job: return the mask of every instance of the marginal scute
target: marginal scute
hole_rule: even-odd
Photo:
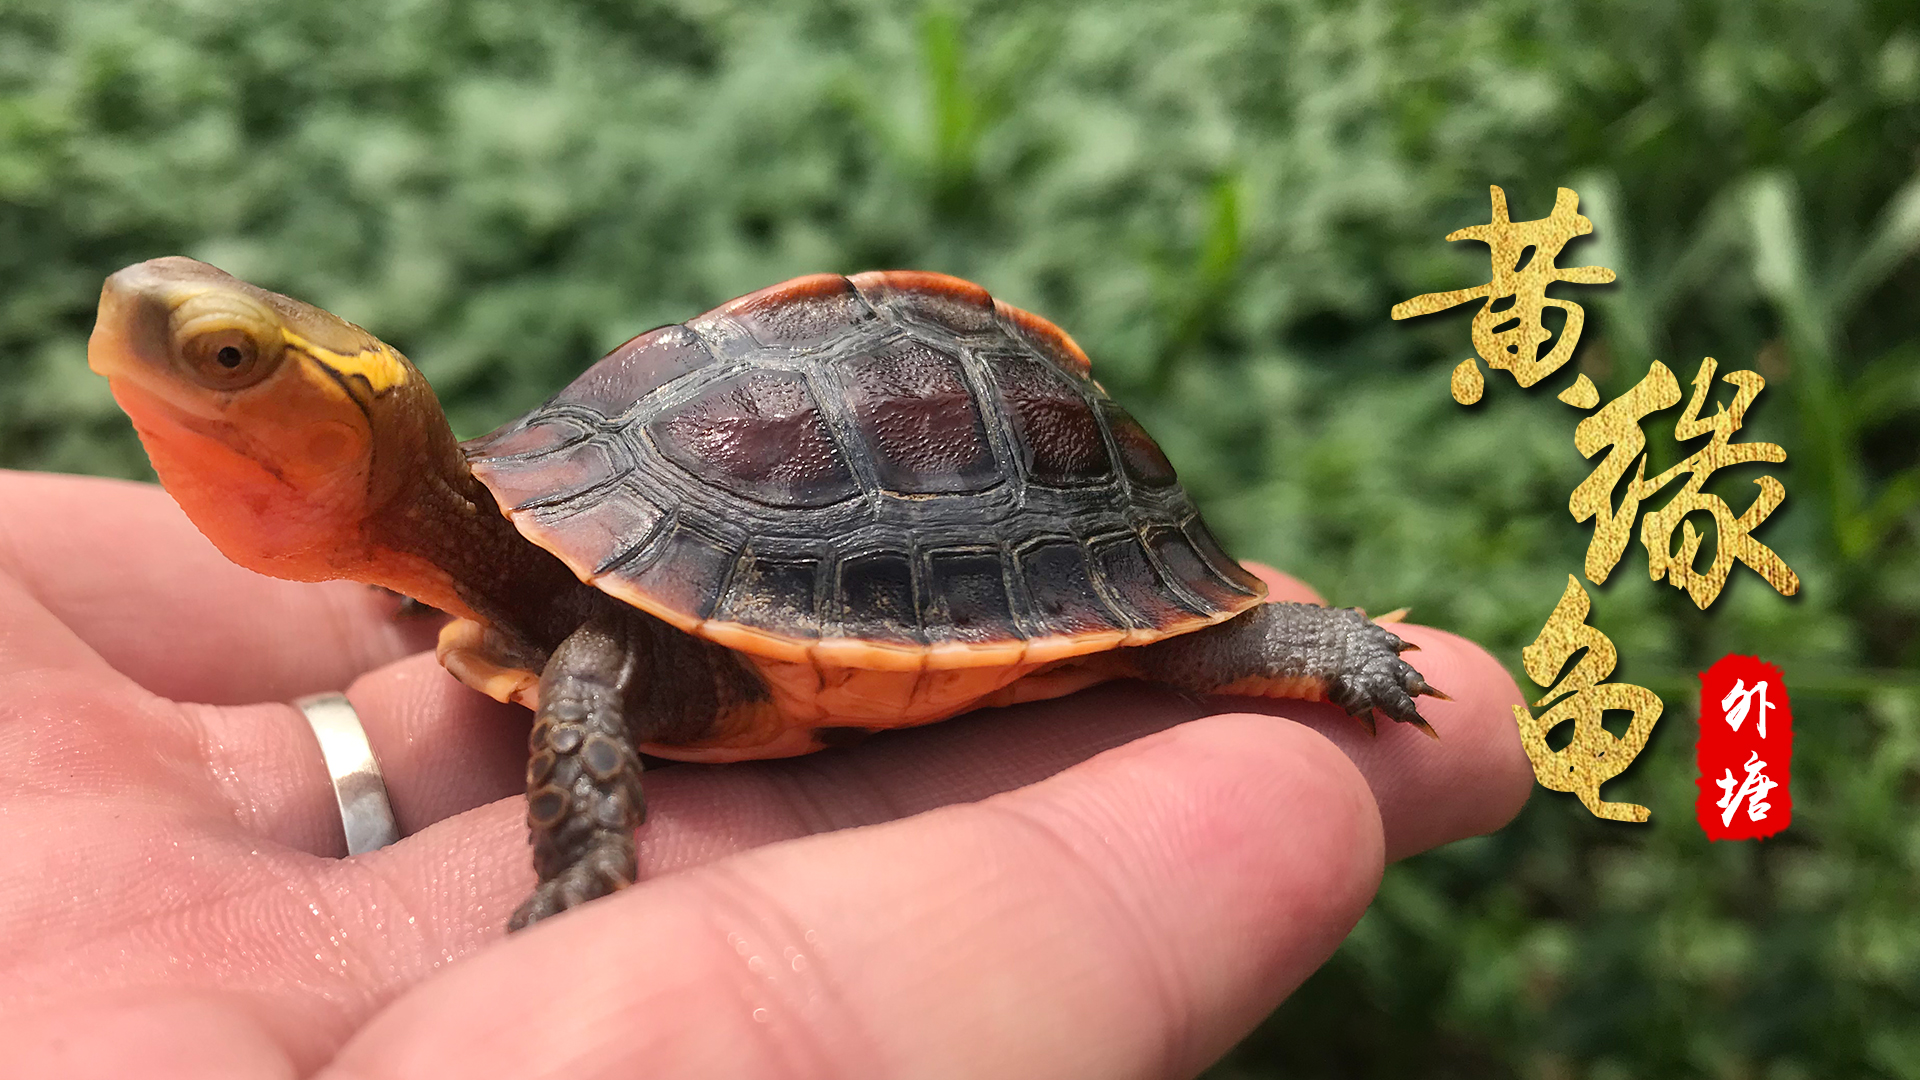
[[[817,560],[788,560],[764,558],[748,554],[736,568],[726,594],[713,616],[716,620],[762,627],[793,636],[808,635],[819,622],[816,606],[820,565]]]
[[[1185,529],[1188,539],[1212,572],[1245,596],[1261,600],[1268,594],[1268,585],[1227,553],[1197,514],[1187,522]]]
[[[1090,374],[1090,361],[1086,354],[1073,339],[1051,321],[996,300],[997,311],[1012,329],[1043,356],[1064,370],[1083,378]]]
[[[1128,534],[1096,540],[1092,546],[1095,562],[1118,601],[1137,614],[1136,628],[1151,629],[1190,620],[1195,613],[1172,594],[1136,536]]]
[[[607,417],[616,417],[655,390],[714,361],[695,333],[680,325],[669,325],[641,334],[620,345],[555,396],[555,401],[589,408]]]
[[[514,510],[560,503],[605,486],[628,471],[627,463],[614,461],[614,448],[602,442],[582,441],[538,457],[507,457],[490,459],[475,466],[505,508]]]
[[[698,478],[756,502],[779,507],[820,507],[854,496],[859,490],[820,414],[804,376],[794,371],[749,371],[712,385],[695,397],[663,412],[645,427],[662,454]]]
[[[1087,634],[1128,628],[1129,624],[1115,614],[1103,603],[1087,560],[1087,550],[1072,538],[1052,538],[1025,548],[1018,554],[1018,564],[1033,605],[1032,615],[1040,628],[1038,636]]]
[[[591,577],[645,549],[669,519],[664,511],[639,493],[620,488],[590,501],[558,504],[512,515],[522,532],[542,546],[563,554],[563,560],[582,578]]]
[[[682,614],[686,620],[703,620],[711,614],[717,599],[721,596],[738,553],[723,542],[680,524],[660,542],[658,547],[637,570],[618,566],[596,581],[604,588],[617,594],[625,589],[645,596],[657,605]]]
[[[906,554],[898,552],[879,552],[850,557],[840,562],[837,594],[842,608],[840,621],[847,635],[921,644],[927,640],[920,628],[912,566]]]
[[[993,549],[934,550],[928,558],[929,585],[922,622],[929,629],[929,639],[968,642],[999,642],[1013,636],[1012,606],[1005,579],[1005,564],[1000,552]]]
[[[1181,529],[1168,526],[1154,526],[1145,532],[1146,544],[1173,580],[1188,591],[1214,607],[1229,607],[1246,595],[1212,573],[1205,561]]]
[[[574,419],[537,410],[527,418],[467,443],[464,448],[469,457],[478,460],[506,457],[532,456],[549,453],[589,437],[595,429]]]
[[[979,334],[992,330],[996,324],[994,300],[985,289],[973,283],[939,273],[920,271],[873,271],[853,275],[850,279],[874,307],[891,306],[913,317],[961,334]]]
[[[731,319],[764,345],[805,349],[831,341],[855,327],[877,318],[846,278],[836,274],[817,274],[805,276],[743,296],[702,317],[705,321],[721,315]],[[693,320],[689,325],[700,328],[702,320]]]

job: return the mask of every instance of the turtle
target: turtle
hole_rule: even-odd
[[[1066,332],[964,280],[924,270],[810,274],[764,289],[622,343],[539,407],[483,437],[459,442],[425,378],[401,353],[348,321],[182,256],[130,265],[105,280],[88,356],[136,428],[159,478],[199,529],[237,564],[300,582],[344,578],[383,586],[450,614],[436,651],[450,673],[480,693],[531,708],[526,816],[538,885],[509,921],[510,933],[634,882],[643,756],[704,763],[797,755],[991,706],[1058,697],[1110,679],[1139,678],[1186,692],[1331,700],[1373,730],[1374,711],[1432,734],[1414,699],[1442,695],[1399,655],[1412,646],[1358,609],[1267,601],[1265,583],[1223,550],[1153,438],[1093,377],[1088,356]]]

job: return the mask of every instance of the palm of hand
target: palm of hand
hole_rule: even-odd
[[[530,885],[520,793],[528,716],[460,688],[423,654],[435,627],[394,617],[392,601],[354,584],[298,585],[257,577],[221,559],[157,488],[2,472],[0,479],[0,747],[0,1034],[28,1075],[453,1076],[939,1076],[1112,1077],[1193,1075],[1328,956],[1371,898],[1383,861],[1497,827],[1516,812],[1532,781],[1507,712],[1520,695],[1501,668],[1469,642],[1417,626],[1421,671],[1456,699],[1427,706],[1441,743],[1389,724],[1375,740],[1330,706],[1264,701],[1232,716],[1151,688],[1119,683],[1051,702],[994,711],[804,759],[651,772],[640,885],[507,941],[500,928]],[[346,861],[333,795],[309,729],[285,699],[347,685],[383,767],[404,840]],[[1270,574],[1278,597],[1309,599],[1300,585]]]

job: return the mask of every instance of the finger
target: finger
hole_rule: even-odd
[[[409,993],[363,1028],[323,1076],[369,1079],[425,1075],[552,1077],[1024,1076],[1035,1080],[1190,1075],[1224,1050],[1329,955],[1365,907],[1382,867],[1378,820],[1362,778],[1323,740],[1297,727],[1228,716],[1192,724],[1101,756],[1031,789],[885,826],[775,846],[633,888],[515,938]]]
[[[0,678],[9,689],[45,681],[54,684],[124,686],[127,681],[39,600],[23,581],[0,569]]]
[[[361,672],[432,645],[438,620],[395,616],[398,600],[353,582],[303,584],[267,578],[232,564],[199,533],[160,488],[123,481],[0,471],[0,570],[22,580],[41,603],[112,666],[156,694],[178,700],[236,704],[289,699],[301,694],[342,688]]]
[[[456,814],[523,790],[529,713],[516,706],[501,705],[462,687],[426,655],[414,655],[363,675],[348,691],[385,778],[402,835]],[[210,746],[233,748],[225,772],[250,779],[239,803],[256,809],[255,830],[261,835],[319,855],[343,851],[331,786],[303,720],[291,709],[282,709],[268,722],[260,712],[206,712]],[[963,777],[976,772],[964,759],[965,748],[910,771],[912,790],[898,793],[923,808],[977,798],[1039,779],[1111,746],[1198,715],[1175,704],[1140,726],[1111,725],[1109,714],[1061,702],[1061,708],[1081,721],[1054,738],[1071,752],[1050,760],[1045,771],[1026,770],[1000,778],[989,786],[947,784],[945,773]],[[760,843],[849,824],[867,824],[897,816],[824,792],[818,798],[768,805],[771,817],[756,828],[722,802],[708,802],[714,812],[713,833],[737,838],[722,848],[703,841],[700,852],[671,857],[675,866],[706,860]],[[1317,599],[1313,592],[1287,576],[1262,568],[1278,597]],[[711,781],[709,770],[690,770],[676,779],[695,786]],[[827,810],[825,818],[797,819],[793,810],[809,805]]]
[[[346,694],[359,712],[375,756],[387,780],[391,802],[403,836],[462,812],[524,792],[532,713],[520,706],[499,703],[460,684],[428,654],[418,654],[368,673],[355,682]]]
[[[950,802],[977,799],[1043,778],[1106,748],[1221,708],[1135,685],[949,722],[926,731],[894,734],[847,754],[831,752],[792,762],[654,770],[646,779],[654,817],[642,836],[642,867],[650,874],[696,864],[760,844],[853,825],[876,823]],[[1518,691],[1498,665],[1472,645],[1443,634],[1420,663],[1456,700],[1428,702],[1428,713],[1446,734],[1436,745],[1389,724],[1377,739],[1336,709],[1298,702],[1240,701],[1238,706],[1307,721],[1336,741],[1377,784],[1394,858],[1496,828],[1516,812],[1532,782],[1509,717]],[[467,692],[422,655],[363,676],[350,691],[386,780],[403,835],[461,811],[518,793],[523,785],[527,714]],[[343,849],[331,785],[302,720],[288,708],[279,720],[294,727],[289,739],[262,746],[252,763],[236,763],[230,773],[253,778],[245,804],[310,815],[311,828],[303,832],[295,821],[255,825],[260,834],[318,854],[337,854]],[[257,716],[236,716],[211,744],[245,746]],[[1275,574],[1275,593],[1306,591]]]
[[[24,1014],[0,1015],[0,1044],[8,1047],[8,1074],[20,1077],[106,1078],[137,1077],[146,1080],[291,1080],[299,1074],[283,1049],[239,1004],[213,996],[191,997],[150,991],[82,997],[61,1007]]]
[[[346,691],[380,771],[400,835],[409,835],[433,823],[523,791],[530,715],[524,708],[499,703],[464,688],[424,653],[395,662],[361,677]],[[337,857],[345,855],[345,841],[334,783],[308,719],[292,704],[233,707],[183,707],[190,721],[201,729],[208,774],[220,780],[217,793],[244,831],[261,839],[309,853]]]
[[[1397,860],[1453,840],[1495,831],[1516,816],[1533,788],[1535,779],[1512,720],[1511,707],[1525,703],[1510,674],[1487,651],[1455,635],[1415,624],[1395,624],[1396,633],[1423,650],[1408,656],[1429,684],[1455,699],[1421,698],[1420,710],[1443,736],[1439,741],[1419,739],[1403,724],[1386,724],[1375,737],[1332,705],[1264,699],[1240,700],[1235,706],[1306,722],[1339,745],[1369,779],[1384,816],[1389,860]],[[1270,584],[1270,600],[1325,604],[1312,588],[1263,564],[1249,563],[1247,567]]]

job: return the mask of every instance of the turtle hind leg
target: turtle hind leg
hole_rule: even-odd
[[[1414,647],[1357,610],[1293,603],[1262,604],[1223,624],[1128,650],[1136,676],[1198,694],[1228,694],[1332,701],[1372,729],[1374,710],[1435,735],[1414,701],[1420,695],[1445,697],[1398,655]]]
[[[508,922],[510,932],[631,884],[638,874],[634,833],[645,813],[640,781],[641,765],[627,717],[628,703],[647,659],[625,627],[607,620],[588,623],[564,640],[547,661],[540,683],[540,702],[530,740],[527,818],[539,884]]]

